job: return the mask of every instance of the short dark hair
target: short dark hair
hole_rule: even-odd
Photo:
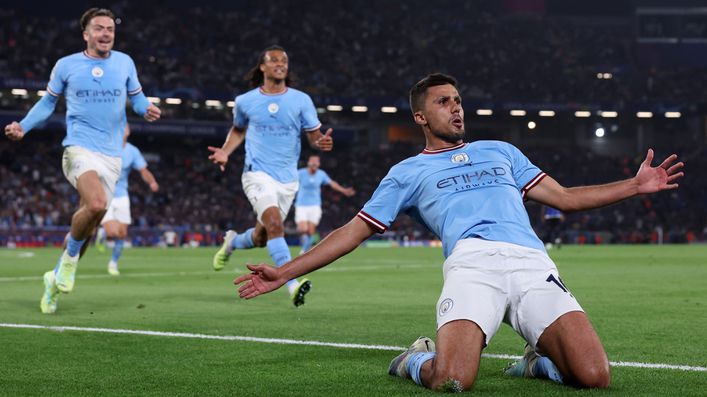
[[[258,87],[264,83],[264,75],[260,68],[261,64],[265,63],[265,57],[268,51],[279,51],[286,52],[284,48],[278,45],[273,45],[268,47],[260,53],[258,63],[247,73],[246,78],[251,88],[255,88]],[[291,83],[290,75],[289,70],[285,79],[285,83],[288,87]]]
[[[409,93],[409,100],[411,109],[413,113],[417,112],[422,106],[426,97],[427,90],[429,87],[449,84],[456,87],[458,81],[452,76],[440,73],[434,73],[428,75],[424,78],[416,83],[411,89]]]
[[[114,14],[110,10],[103,8],[99,8],[95,7],[87,10],[82,16],[80,20],[80,25],[83,32],[94,17],[105,16],[115,20]]]

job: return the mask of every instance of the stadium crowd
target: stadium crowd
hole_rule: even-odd
[[[135,143],[143,150],[151,170],[163,188],[157,193],[150,192],[135,173],[131,176],[130,191],[133,225],[130,231],[134,244],[167,244],[165,232],[176,232],[175,245],[194,242],[204,245],[216,244],[224,230],[252,224],[255,218],[241,189],[240,177],[243,161],[243,149],[236,152],[224,173],[208,161],[205,148],[209,143],[202,139],[188,138],[177,142],[165,138],[153,140],[142,138]],[[62,175],[58,160],[62,149],[57,136],[43,137],[38,134],[27,137],[34,140],[31,145],[15,145],[7,141],[0,142],[0,236],[0,245],[4,245],[15,236],[24,236],[40,244],[60,242],[78,197]],[[689,173],[678,190],[630,200],[602,209],[567,215],[562,230],[564,241],[571,243],[640,243],[657,242],[660,229],[665,242],[707,241],[707,180]],[[358,212],[390,167],[399,161],[420,151],[420,145],[393,143],[374,149],[339,146],[332,155],[322,155],[322,168],[343,185],[356,187],[357,195],[347,198],[331,189],[323,189],[323,216],[319,231],[324,235],[345,223]],[[633,176],[643,158],[639,153],[634,156],[606,157],[578,148],[534,147],[523,149],[534,162],[566,186],[601,183]],[[432,235],[407,216],[399,218],[384,238],[402,241],[433,239]],[[688,168],[698,170],[707,167],[707,149],[682,154]],[[541,238],[547,233],[537,204],[527,203],[532,222]],[[297,242],[292,210],[285,224],[293,242]],[[657,147],[658,156],[670,149]]]
[[[120,19],[116,47],[134,56],[144,88],[153,95],[168,95],[199,100],[207,98],[230,99],[247,88],[243,78],[261,49],[276,42],[290,49],[291,66],[297,85],[323,103],[332,98],[386,98],[402,102],[409,87],[420,77],[434,70],[450,73],[461,81],[460,91],[466,99],[494,104],[503,103],[610,105],[617,111],[629,106],[676,106],[706,102],[707,95],[698,82],[706,80],[705,66],[663,66],[640,60],[633,19],[630,15],[611,18],[568,18],[513,12],[497,1],[456,2],[445,0],[430,8],[424,0],[376,2],[375,11],[354,2],[344,3],[309,0],[294,2],[276,0],[264,3],[237,1],[226,11],[203,5],[171,6],[168,13],[161,7],[143,7],[139,3],[124,1],[112,7]],[[72,50],[79,51],[83,48],[76,16],[35,16],[11,8],[0,10],[0,80],[35,81],[38,87],[46,80],[55,61]],[[228,110],[215,114],[186,105],[168,110],[166,116],[228,118]],[[6,97],[2,107],[29,106],[26,101],[15,102]],[[611,79],[597,79],[597,73],[612,73]]]
[[[330,102],[331,98],[382,99],[404,104],[407,90],[421,76],[437,69],[457,76],[464,99],[492,105],[502,103],[553,104],[572,106],[599,104],[616,110],[641,105],[663,107],[705,104],[705,66],[682,64],[675,66],[655,65],[641,61],[631,15],[608,18],[576,17],[570,18],[512,11],[504,1],[455,2],[444,0],[429,8],[424,0],[376,2],[375,10],[355,4],[306,0],[295,2],[276,0],[267,2],[240,1],[224,6],[164,4],[160,7],[143,7],[137,2],[119,1],[112,8],[120,20],[115,48],[129,53],[135,60],[145,92],[155,96],[173,96],[198,100],[209,98],[230,99],[247,88],[243,77],[263,48],[276,42],[289,49],[296,86],[311,94],[319,106]],[[142,183],[130,184],[135,243],[157,243],[166,239],[155,230],[178,234],[177,243],[193,240],[212,245],[224,229],[253,223],[254,217],[239,184],[244,149],[237,150],[226,173],[221,173],[196,149],[219,143],[181,137],[177,144],[159,136],[136,142],[146,154],[150,168],[164,189],[150,194]],[[33,132],[28,138],[33,143],[18,145],[0,140],[0,244],[7,244],[8,231],[63,229],[78,198],[60,172],[61,145],[57,136],[47,137]],[[564,225],[566,241],[574,242],[655,242],[657,230],[662,229],[665,241],[706,241],[706,181],[689,172],[679,190],[580,214],[568,214]],[[20,8],[0,8],[0,81],[9,87],[43,88],[55,61],[69,52],[83,50],[76,14],[35,15]],[[343,185],[354,186],[359,193],[350,199],[324,188],[324,214],[320,229],[324,234],[345,222],[359,210],[390,166],[421,149],[408,144],[389,144],[384,147],[337,147],[335,154],[322,156],[322,168]],[[604,182],[633,175],[642,156],[608,158],[572,147],[522,148],[534,162],[566,186]],[[192,107],[188,101],[179,106],[163,106],[163,119],[231,119],[229,107],[214,111]],[[388,232],[393,239],[426,239],[431,235],[404,216]],[[702,146],[681,148],[670,146],[661,151],[678,151],[693,171],[705,167],[707,152]],[[2,94],[0,109],[26,111],[36,99]],[[529,203],[529,213],[540,236],[547,234],[537,206]],[[598,79],[596,74],[609,72],[613,77]],[[294,231],[291,215],[286,225]]]

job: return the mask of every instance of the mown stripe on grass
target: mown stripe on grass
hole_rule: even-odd
[[[300,340],[227,335],[216,335],[176,332],[170,332],[142,330],[117,329],[86,327],[64,326],[51,326],[27,324],[0,323],[0,328],[30,329],[49,330],[59,332],[70,331],[121,334],[198,339],[255,342],[260,343],[295,345],[303,345],[355,349],[395,351],[401,351],[406,349],[405,347],[385,345],[375,345],[348,343],[340,343],[304,340]],[[623,367],[678,370],[696,372],[707,372],[707,367],[656,363],[647,363],[619,361],[609,363],[615,367]],[[521,356],[502,354],[481,354],[484,358],[513,360],[520,359]]]

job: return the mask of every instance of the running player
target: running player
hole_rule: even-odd
[[[284,227],[283,223],[298,189],[297,163],[301,148],[301,132],[305,131],[311,147],[328,152],[333,148],[332,130],[328,129],[324,135],[320,131],[321,124],[318,119],[316,109],[310,97],[306,94],[290,87],[288,55],[282,47],[272,46],[262,52],[256,65],[249,74],[249,80],[253,89],[235,98],[233,125],[222,147],[207,147],[211,151],[210,160],[224,170],[230,154],[245,140],[246,157],[242,179],[243,189],[257,216],[256,225],[240,234],[230,230],[226,233],[222,247],[213,258],[214,270],[222,270],[234,249],[246,249],[265,246],[276,265],[282,265],[292,258],[284,236]],[[304,303],[304,297],[311,287],[311,282],[305,278],[300,282],[294,279],[287,282],[292,302],[296,307]]]
[[[344,187],[330,178],[326,172],[320,169],[320,157],[315,154],[309,156],[306,167],[298,170],[299,178],[299,189],[295,201],[295,221],[301,237],[301,254],[309,250],[312,244],[313,236],[320,221],[322,213],[321,202],[321,186],[326,185],[349,198],[355,194],[355,190],[350,187]]]
[[[85,248],[84,244],[91,235],[102,218],[112,197],[120,171],[122,140],[126,122],[125,104],[128,97],[135,112],[151,122],[160,118],[161,111],[149,102],[142,92],[133,60],[127,54],[112,50],[115,37],[114,14],[108,9],[91,8],[84,13],[79,22],[88,48],[84,51],[61,58],[53,68],[47,88],[47,95],[43,96],[20,122],[13,122],[5,127],[5,135],[12,140],[20,140],[32,129],[47,119],[54,111],[59,95],[65,95],[67,109],[66,118],[67,134],[64,140],[63,169],[65,176],[78,191],[80,198],[80,207],[73,215],[65,249],[55,269],[44,274],[45,291],[40,302],[41,312],[48,314],[55,313],[59,292],[68,293],[72,291],[79,257]]]
[[[601,342],[579,304],[561,280],[554,264],[546,253],[542,242],[533,232],[523,201],[528,198],[567,212],[604,206],[637,195],[677,188],[683,165],[673,154],[655,168],[651,166],[654,151],[650,150],[634,178],[603,185],[565,188],[535,166],[515,147],[505,142],[491,141],[464,142],[464,113],[455,80],[449,76],[433,73],[411,88],[410,100],[415,122],[422,127],[427,146],[421,154],[404,160],[392,168],[360,212],[349,223],[333,232],[310,251],[279,268],[264,265],[247,265],[251,273],[237,278],[240,297],[249,299],[276,289],[288,280],[321,268],[351,251],[374,233],[385,231],[401,211],[410,214],[441,238],[446,259],[443,266],[444,284],[437,306],[437,346],[429,338],[421,337],[405,352],[391,361],[389,374],[407,378],[431,389],[458,391],[470,389],[475,381],[482,350],[491,340],[502,322],[510,324],[528,343],[525,357],[507,370],[507,374],[551,379],[578,387],[607,388],[610,382],[609,362]]]
[[[122,253],[128,227],[131,223],[130,198],[128,192],[128,182],[130,171],[137,170],[140,174],[142,179],[149,187],[152,192],[158,192],[159,186],[154,176],[148,169],[147,163],[139,149],[127,141],[130,134],[130,127],[126,125],[121,156],[122,164],[120,177],[116,185],[115,193],[106,213],[101,222],[102,227],[99,231],[96,243],[100,252],[104,250],[104,240],[113,238],[114,242],[111,259],[108,264],[108,274],[115,276],[119,276],[118,262]]]
[[[548,206],[542,206],[541,215],[542,222],[544,222],[547,228],[545,235],[545,245],[546,249],[556,248],[560,249],[562,245],[562,240],[560,227],[564,219],[564,214],[558,209]]]

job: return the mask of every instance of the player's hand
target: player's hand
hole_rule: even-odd
[[[225,171],[225,167],[228,161],[228,154],[220,148],[209,146],[207,149],[213,153],[207,158],[215,164],[219,165],[222,172]]]
[[[325,134],[316,139],[315,145],[318,149],[322,151],[331,151],[333,148],[333,139],[331,136],[333,129],[329,128]]]
[[[680,170],[685,166],[683,162],[673,163],[677,160],[677,155],[673,154],[668,157],[657,167],[652,167],[651,164],[654,154],[653,150],[649,148],[646,158],[642,163],[634,179],[638,185],[638,194],[652,193],[664,190],[674,189],[678,188],[677,179],[681,178],[685,174]]]
[[[232,282],[236,285],[243,283],[238,289],[240,298],[250,299],[275,290],[282,286],[287,280],[280,279],[276,268],[265,264],[261,264],[257,265],[247,264],[247,268],[252,272],[237,278]]]
[[[151,122],[153,122],[161,118],[161,111],[158,107],[153,104],[150,104],[147,109],[143,117],[146,121]]]
[[[21,125],[17,122],[13,122],[5,126],[5,135],[11,140],[16,141],[20,140],[24,137],[25,133]]]
[[[159,184],[157,182],[153,182],[149,184],[149,186],[152,192],[157,192],[159,189]]]
[[[344,188],[342,192],[346,197],[350,197],[354,195],[355,195],[355,191],[353,188],[349,187],[350,188]]]

